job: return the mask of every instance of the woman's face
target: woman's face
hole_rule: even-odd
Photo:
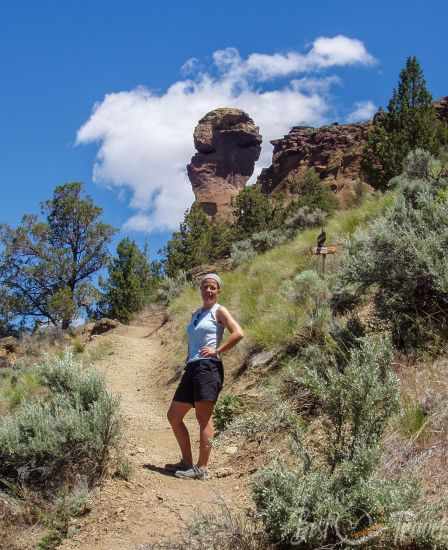
[[[202,299],[205,306],[214,305],[212,304],[216,303],[219,292],[219,286],[215,280],[211,279],[207,279],[202,282],[200,287]]]

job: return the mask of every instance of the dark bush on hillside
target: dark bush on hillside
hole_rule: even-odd
[[[357,232],[349,243],[346,257],[342,264],[340,295],[347,294],[347,287],[355,297],[369,290],[373,291],[377,315],[391,326],[394,343],[401,348],[411,350],[422,346],[429,341],[448,334],[448,258],[446,254],[448,243],[448,178],[444,177],[444,168],[439,162],[422,151],[416,151],[407,157],[404,173],[392,181],[399,192],[395,203],[384,216],[376,220],[366,229]]]
[[[335,195],[328,186],[324,185],[316,171],[310,168],[303,176],[290,176],[289,182],[289,188],[292,193],[299,196],[288,206],[288,212],[293,213],[302,208],[307,208],[312,211],[319,210],[328,214],[333,213],[338,207],[338,201]]]
[[[71,354],[67,353],[60,359],[55,359],[32,369],[46,391],[45,396],[23,401],[10,415],[3,417],[0,429],[0,478],[29,485],[46,483],[46,487],[59,485],[68,476],[75,474],[85,475],[90,482],[101,476],[108,461],[110,450],[118,441],[120,429],[117,400],[106,391],[104,382],[96,372],[82,369],[75,363]]]
[[[218,432],[222,431],[231,423],[241,410],[241,400],[236,395],[228,394],[219,399],[214,410],[213,417],[215,427]]]
[[[380,454],[379,442],[389,417],[398,410],[398,383],[390,367],[391,345],[386,339],[362,338],[346,357],[345,365],[339,364],[331,350],[314,346],[299,357],[302,385],[319,403],[323,416],[321,442],[322,453],[315,457],[304,445],[305,434],[299,427],[293,436],[297,465],[292,468],[281,462],[276,462],[258,475],[254,487],[254,496],[258,511],[267,532],[274,542],[293,545],[303,549],[322,547],[346,548],[361,532],[370,534],[371,539],[376,541],[392,528],[394,513],[409,509],[419,494],[413,483],[389,482],[375,478],[374,473]]]

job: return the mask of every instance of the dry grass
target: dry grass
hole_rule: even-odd
[[[270,544],[260,525],[252,511],[242,512],[237,513],[230,509],[226,504],[222,503],[218,512],[197,516],[195,520],[188,526],[186,534],[181,542],[169,542],[150,544],[139,545],[136,550],[274,550],[274,545]]]
[[[247,351],[254,348],[264,349],[286,346],[293,338],[305,321],[305,316],[301,307],[291,301],[286,293],[282,293],[282,285],[302,271],[308,269],[318,270],[319,258],[310,254],[310,247],[314,245],[319,229],[302,231],[294,240],[256,256],[253,260],[230,272],[222,274],[224,286],[219,301],[226,306],[239,321],[246,333],[245,346]],[[393,195],[369,197],[360,207],[350,210],[339,212],[328,222],[326,229],[329,240],[339,243],[352,234],[356,228],[378,215],[392,202]],[[184,359],[186,346],[185,327],[189,321],[191,314],[200,304],[200,297],[197,289],[187,288],[170,304],[169,311],[171,319],[170,328],[175,345],[170,358],[176,363]],[[329,276],[338,268],[338,257],[333,257],[327,263],[327,272]]]
[[[407,476],[414,477],[420,480],[425,498],[431,501],[448,496],[448,359],[440,358],[435,361],[424,363],[402,359],[395,364],[401,383],[402,407],[401,413],[392,423],[385,439],[385,452],[383,466],[384,474],[390,477]]]

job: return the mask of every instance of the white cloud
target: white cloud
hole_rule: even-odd
[[[200,62],[194,58],[187,61],[182,68],[185,77],[172,85],[161,95],[142,87],[133,90],[109,94],[95,106],[89,119],[78,131],[77,144],[98,143],[99,147],[94,167],[94,180],[120,190],[127,188],[131,193],[130,207],[137,212],[124,224],[126,229],[149,232],[175,229],[194,198],[186,173],[186,166],[194,152],[192,133],[199,119],[207,112],[218,107],[229,106],[241,108],[252,117],[263,135],[263,150],[255,172],[270,164],[272,151],[269,141],[283,136],[293,124],[319,125],[325,121],[325,116],[329,108],[328,93],[331,87],[340,81],[335,77],[305,77],[284,82],[273,90],[260,90],[260,83],[273,78],[294,76],[334,66],[374,63],[361,41],[341,36],[330,38],[318,37],[307,54],[292,52],[285,54],[252,54],[243,60],[235,47],[213,52],[213,65],[206,70],[200,68]]]
[[[281,54],[264,54],[254,53],[248,56],[247,60],[242,60],[236,48],[229,48],[215,52],[213,56],[214,62],[221,71],[229,73],[233,78],[242,78],[251,74],[260,81],[264,81],[280,77],[286,77],[293,74],[338,66],[359,65],[371,65],[377,62],[375,58],[369,54],[362,42],[356,39],[349,38],[342,35],[330,38],[321,36],[314,41],[310,50],[305,55],[294,51]]]
[[[354,110],[346,117],[348,123],[360,122],[370,120],[376,112],[377,108],[373,102],[369,100],[365,101],[355,102]]]

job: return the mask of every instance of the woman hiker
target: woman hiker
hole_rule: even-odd
[[[175,464],[166,464],[165,468],[173,472],[176,477],[187,479],[197,479],[204,480],[208,477],[207,466],[211,450],[210,441],[214,434],[212,419],[213,409],[222,387],[224,374],[220,355],[235,346],[243,337],[242,329],[225,307],[219,305],[217,301],[222,285],[220,277],[213,272],[202,277],[200,285],[203,306],[195,311],[187,328],[188,340],[188,355],[185,370],[167,414],[168,419],[180,448],[182,456],[181,461]],[[194,408],[200,431],[200,441],[199,458],[197,464],[193,464],[192,453],[189,433],[183,420],[190,408]],[[224,328],[229,330],[230,336],[221,344]]]

